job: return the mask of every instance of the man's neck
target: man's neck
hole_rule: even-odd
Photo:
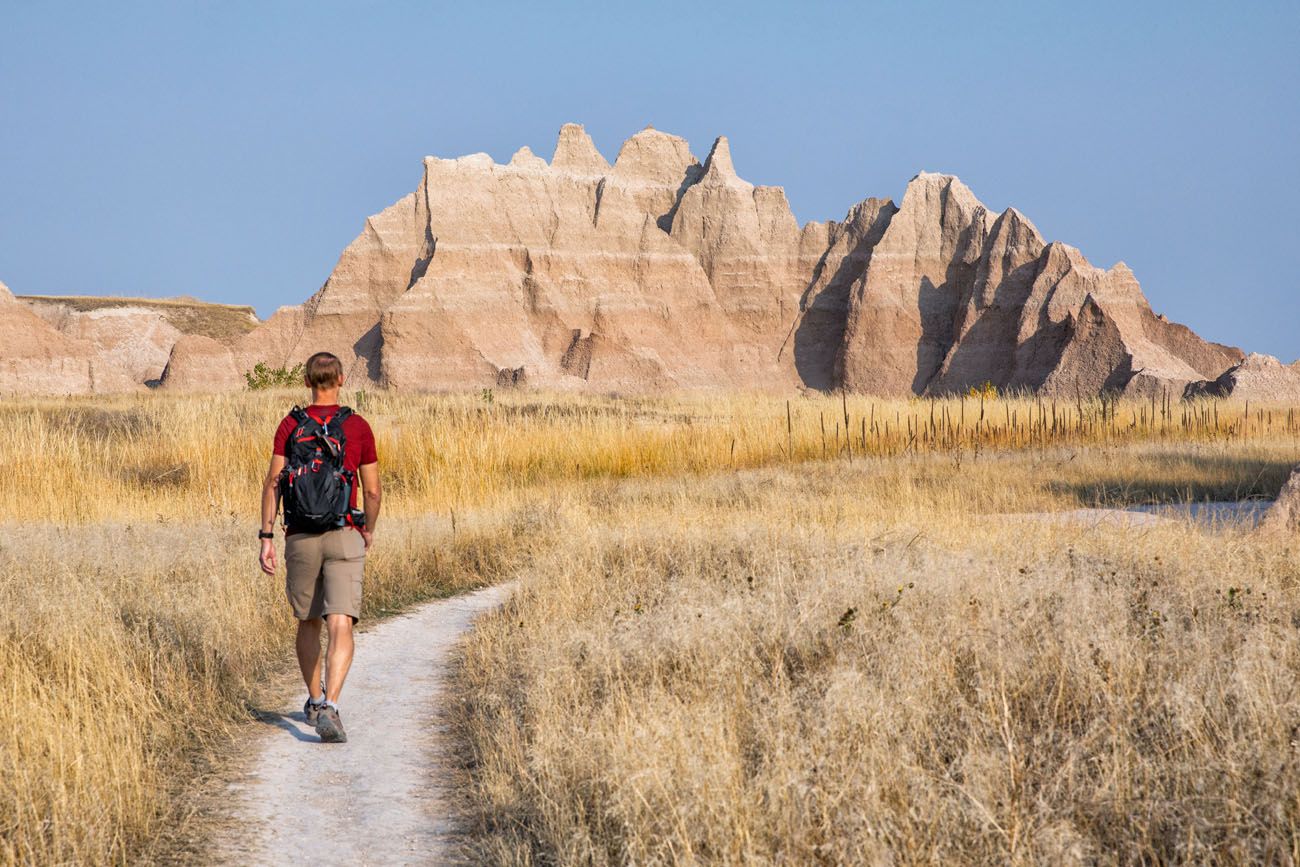
[[[339,399],[339,388],[326,390],[312,389],[312,405],[321,406],[329,406],[338,405]]]

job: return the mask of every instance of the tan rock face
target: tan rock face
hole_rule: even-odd
[[[182,335],[195,334],[230,341],[250,332],[259,323],[252,308],[213,304],[183,299],[142,299],[58,296],[23,296],[19,298],[46,321],[67,336],[91,343],[104,363],[120,367],[137,383],[153,383],[159,381],[173,346]]]
[[[792,271],[796,268],[800,231],[779,188],[756,188],[736,176],[726,138],[718,138],[706,162],[701,178],[686,189],[672,221],[671,237],[691,253],[702,268],[723,308],[758,333],[781,319],[780,306],[798,278]]]
[[[246,382],[238,369],[229,346],[215,339],[200,335],[182,335],[173,346],[166,366],[161,376],[161,388],[191,392],[219,392],[236,391],[245,387]]]
[[[731,344],[711,288],[696,259],[659,228],[658,221],[670,211],[692,162],[664,134],[645,131],[625,148],[618,164],[603,178],[584,173],[598,162],[588,156],[578,161],[584,174],[531,163],[498,166],[484,155],[451,160],[427,159],[421,193],[426,197],[436,251],[425,275],[386,310],[381,325],[384,382],[399,388],[434,389],[496,384],[503,371],[524,370],[528,385],[637,390],[734,384],[717,359]],[[565,128],[558,153],[578,138],[571,128]],[[657,153],[666,163],[656,166],[651,160]]]
[[[873,252],[869,267],[851,291],[849,314],[839,362],[840,382],[849,390],[888,395],[921,394],[937,373],[953,343],[961,299],[968,294],[992,219],[968,188],[950,176],[921,173],[909,184],[901,205]]]
[[[1047,244],[1026,217],[1011,208],[994,219],[956,178],[923,173],[911,181],[900,209],[872,253],[869,266],[850,292],[850,306],[839,363],[840,383],[852,390],[898,395],[955,393],[988,382],[1005,391],[1093,395],[1103,391],[1140,395],[1164,392],[1181,395],[1187,384],[1239,362],[1241,351],[1205,342],[1184,327],[1167,322],[1152,312],[1131,272],[1121,263],[1107,272],[1090,265],[1077,250],[1060,243]]]
[[[936,377],[927,386],[934,392],[955,391],[987,381],[1001,386],[1041,384],[1049,370],[1035,370],[1033,359],[1018,359],[1017,350],[1040,331],[1042,323],[1033,319],[1042,306],[1029,304],[1038,272],[1037,264],[1046,245],[1034,226],[1013,208],[1003,213],[994,220],[969,287],[963,287],[952,332],[953,342]]]
[[[638,392],[672,389],[845,389],[889,395],[943,394],[990,382],[1001,388],[1067,394],[1180,392],[1191,382],[1214,380],[1243,358],[1236,349],[1211,344],[1153,314],[1128,268],[1095,269],[1073,248],[1047,241],[1015,209],[993,216],[956,177],[923,172],[911,181],[900,204],[870,198],[853,207],[843,221],[797,225],[781,188],[751,185],[737,174],[728,140],[719,137],[702,166],[683,139],[647,127],[624,143],[611,166],[580,125],[563,126],[550,163],[523,147],[503,166],[484,153],[451,159],[427,158],[418,189],[368,221],[320,290],[301,306],[283,308],[253,332],[228,342],[228,356],[200,341],[178,340],[168,359],[168,387],[188,387],[192,371],[223,369],[207,381],[231,383],[258,362],[289,366],[324,348],[340,356],[352,382],[421,390],[508,386]]]
[[[1231,368],[1216,379],[1194,382],[1187,387],[1185,396],[1190,399],[1201,397],[1212,398],[1232,398],[1262,402],[1300,402],[1300,361],[1288,366],[1272,356],[1252,353],[1239,364]]]
[[[808,223],[801,232],[799,259],[809,276],[799,300],[795,321],[782,344],[782,353],[791,353],[799,380],[811,389],[830,390],[841,384],[836,366],[841,354],[849,315],[851,290],[869,265],[874,250],[898,208],[889,200],[867,199],[852,208],[843,222]]]
[[[580,176],[602,177],[609,174],[610,165],[598,151],[590,137],[580,124],[568,123],[561,128],[551,165],[557,170]]]
[[[0,394],[77,394],[131,390],[138,387],[122,369],[100,358],[94,346],[87,341],[71,338],[56,329],[14,296],[4,284],[0,282]]]
[[[1278,498],[1265,514],[1259,529],[1264,532],[1300,533],[1300,467],[1297,467],[1280,493]]]
[[[300,307],[282,307],[256,330],[231,343],[234,366],[241,375],[262,361],[273,367],[293,366],[317,351],[330,351],[342,359],[347,378],[362,382],[379,380],[381,343],[379,321],[384,311],[423,275],[433,254],[434,238],[430,235],[426,196],[417,191],[367,220],[363,232],[345,249],[326,283]]]

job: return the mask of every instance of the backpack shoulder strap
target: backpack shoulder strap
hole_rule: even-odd
[[[293,418],[300,424],[308,420],[310,417],[301,406],[295,405],[290,411],[289,415]]]
[[[341,426],[343,422],[353,414],[353,410],[347,406],[342,406],[331,421],[337,423]]]

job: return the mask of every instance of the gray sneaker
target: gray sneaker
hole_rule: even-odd
[[[306,720],[309,725],[315,725],[317,721],[320,710],[324,707],[324,703],[317,704],[313,703],[309,697],[305,702],[303,708],[303,712]]]
[[[325,692],[325,683],[323,678],[320,685],[321,699],[320,703],[313,703],[310,695],[304,704],[303,709],[304,717],[309,724],[314,726],[317,720],[320,709],[323,707],[326,699]]]
[[[339,743],[346,742],[347,738],[338,710],[328,705],[324,705],[319,709],[315,723],[315,730],[321,739],[322,743]]]

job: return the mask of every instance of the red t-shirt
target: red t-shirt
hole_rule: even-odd
[[[353,413],[343,422],[344,446],[344,468],[356,474],[359,467],[377,462],[375,441],[371,427],[362,416]],[[297,424],[292,415],[287,415],[277,429],[274,439],[273,454],[287,458],[286,445]],[[323,422],[339,411],[339,405],[320,406],[312,405],[305,408],[306,412],[319,422]],[[357,508],[357,487],[354,483],[351,492],[351,508]]]

